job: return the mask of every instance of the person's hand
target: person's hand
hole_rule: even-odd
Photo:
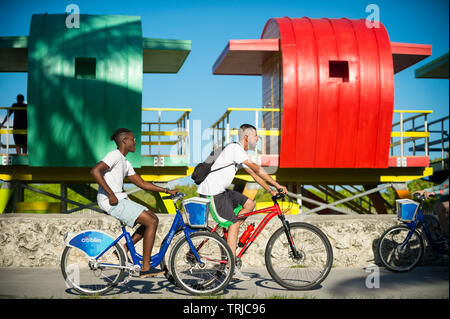
[[[176,195],[179,191],[176,189],[172,190],[168,190],[168,193],[172,195]]]
[[[425,196],[423,197],[427,198],[435,196],[435,192],[428,192],[425,190],[418,190],[420,191],[416,191],[412,193],[412,195],[419,194],[421,196]]]
[[[282,193],[285,194],[287,194],[288,190],[287,191],[287,187],[283,186],[278,184],[277,186],[277,190]]]
[[[116,206],[118,204],[118,200],[116,196],[114,195],[116,194],[113,194],[109,196],[109,204],[112,206]]]
[[[275,196],[278,195],[279,192],[275,190],[271,190],[270,193],[273,198]]]

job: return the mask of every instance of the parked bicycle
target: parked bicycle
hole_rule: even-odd
[[[177,207],[177,202],[183,199],[186,195],[182,193],[163,197],[163,199],[172,199],[176,209],[176,214],[170,229],[162,243],[159,252],[150,258],[151,267],[161,266],[165,271],[165,277],[174,284],[191,294],[198,295],[216,293],[226,288],[234,271],[234,257],[226,242],[220,237],[205,230],[204,221],[208,214],[194,214],[190,215],[188,211],[183,211]],[[106,293],[118,285],[123,279],[126,284],[134,275],[138,275],[142,265],[142,256],[137,253],[130,235],[122,224],[122,234],[115,239],[101,230],[87,230],[72,234],[66,234],[65,240],[66,244],[61,260],[61,268],[63,276],[67,284],[78,292],[85,295],[100,295]],[[173,239],[179,233],[184,234],[176,242],[170,252],[167,266],[164,258]],[[120,242],[121,238],[125,238],[132,260],[128,260]],[[197,212],[203,208],[193,207]]]
[[[244,233],[240,237],[239,242],[241,247],[240,251],[236,255],[237,267],[241,267],[241,259],[246,252],[272,218],[276,216],[280,219],[282,226],[270,237],[265,250],[265,263],[268,271],[272,278],[279,284],[287,289],[298,290],[305,290],[314,288],[322,282],[328,275],[332,266],[333,258],[333,254],[332,247],[326,235],[318,228],[310,224],[302,222],[297,222],[291,223],[285,219],[285,213],[291,209],[293,204],[291,197],[289,200],[289,206],[282,211],[277,201],[280,200],[284,201],[286,195],[280,193],[272,197],[274,205],[269,207],[240,215],[237,216],[238,220],[243,220],[253,215],[260,214],[267,214],[255,229],[253,225],[249,225]],[[225,239],[227,235],[226,230],[217,225],[210,231],[214,233],[219,229],[223,229]]]
[[[434,240],[425,222],[422,210],[426,196],[420,195],[414,195],[415,201],[407,199],[396,200],[396,206],[398,218],[403,224],[390,227],[381,236],[378,243],[377,248],[381,261],[386,268],[394,272],[405,272],[414,268],[419,263],[423,256],[426,242],[437,252],[441,254],[449,254],[448,242],[438,242]]]

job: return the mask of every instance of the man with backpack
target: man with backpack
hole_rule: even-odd
[[[238,169],[242,167],[250,174],[255,181],[274,196],[279,192],[270,190],[268,183],[272,185],[283,193],[287,193],[287,188],[279,184],[268,175],[263,168],[251,161],[246,151],[250,149],[255,149],[258,141],[257,131],[255,127],[249,124],[242,124],[238,132],[239,142],[229,144],[222,150],[213,163],[209,157],[205,162],[197,166],[203,168],[202,177],[198,178],[199,172],[194,171],[193,178],[198,184],[201,181],[197,191],[201,197],[206,197],[211,199],[210,206],[210,211],[212,216],[221,227],[228,227],[228,231],[227,242],[231,249],[234,255],[236,255],[236,248],[240,223],[238,221],[236,215],[246,213],[254,210],[255,206],[255,202],[244,195],[238,192],[228,189],[233,180]],[[233,278],[241,280],[249,280],[250,278],[242,274],[236,266]],[[240,210],[235,208],[242,206]]]

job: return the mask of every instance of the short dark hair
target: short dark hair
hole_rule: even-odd
[[[256,130],[256,127],[250,124],[242,124],[240,127],[240,129],[245,130],[249,128],[251,128],[255,130]]]
[[[18,94],[17,97],[17,101],[22,101],[23,103],[24,99],[24,96],[22,94]]]
[[[129,129],[125,128],[119,128],[115,130],[110,139],[112,140],[110,141],[115,141],[115,142],[118,146],[118,138],[119,136],[127,133],[131,133],[131,131]]]
[[[250,124],[242,124],[239,129],[238,131],[238,135],[239,141],[242,141],[245,135],[248,135],[252,130],[257,131],[256,127]]]

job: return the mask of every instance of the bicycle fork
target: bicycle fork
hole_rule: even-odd
[[[290,228],[291,230],[290,225],[289,223],[284,216],[285,215],[281,215],[277,216],[279,217],[283,225],[284,231],[286,235],[289,245],[293,255],[294,259],[299,259],[302,257],[301,256],[296,247],[291,235]]]

